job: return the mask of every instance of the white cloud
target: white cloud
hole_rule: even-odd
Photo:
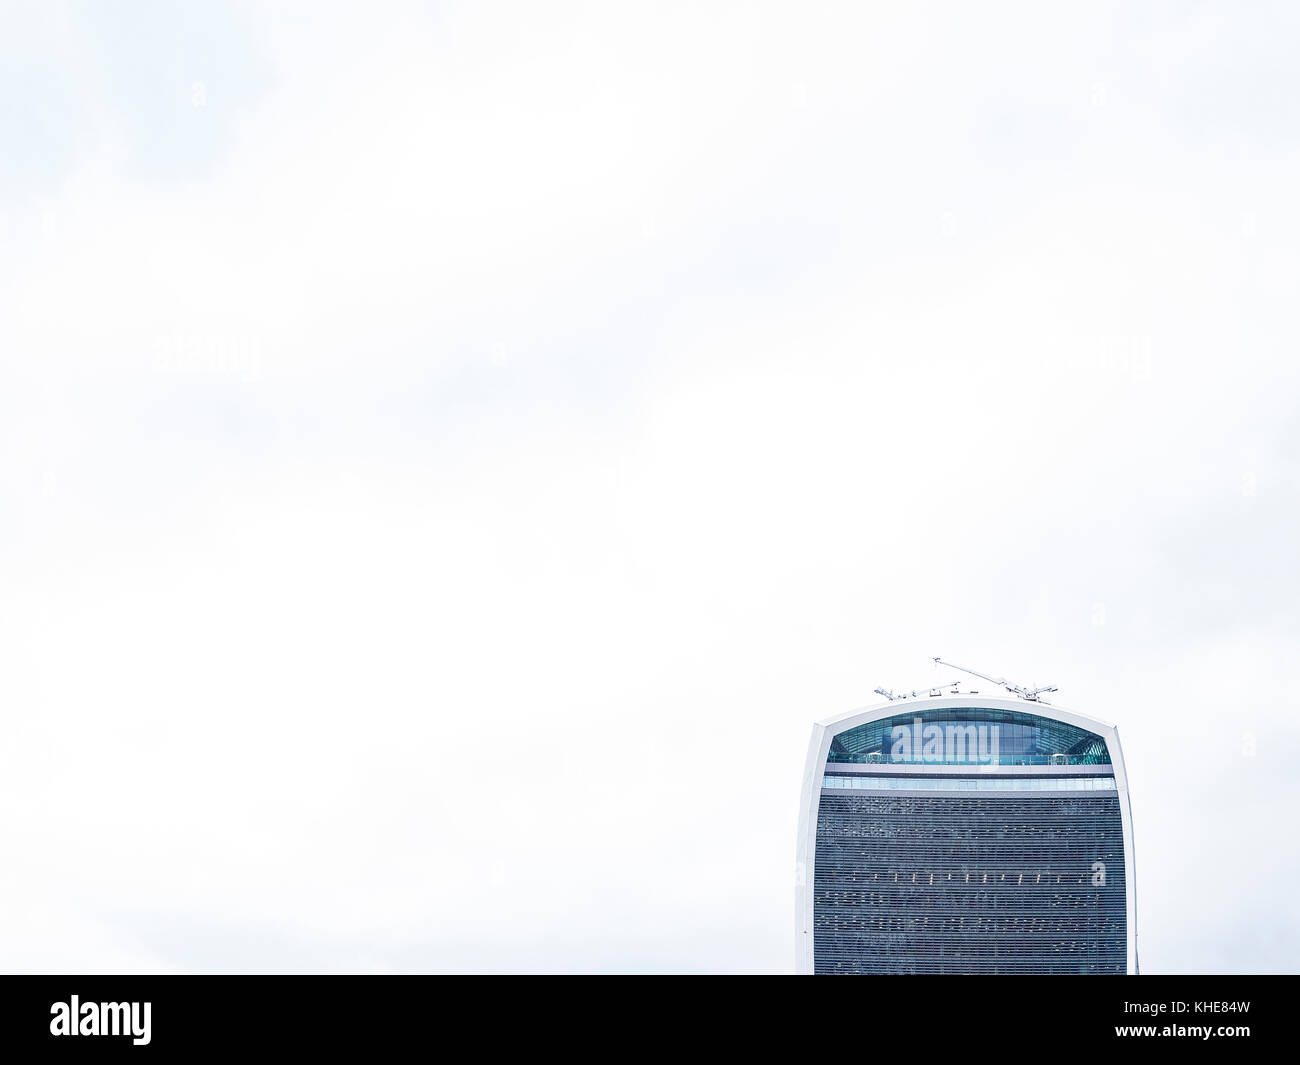
[[[1108,14],[974,16],[830,8],[795,19],[774,7],[644,9],[418,8],[387,22],[242,10],[189,50],[210,91],[187,127],[187,61],[157,60],[172,31],[126,43],[90,31],[79,8],[32,42],[90,104],[54,131],[61,149],[6,193],[0,284],[0,531],[9,742],[0,753],[10,944],[20,967],[56,969],[786,970],[791,963],[794,806],[809,722],[927,678],[932,653],[1062,687],[1061,702],[1119,722],[1135,787],[1144,965],[1152,970],[1287,969],[1298,916],[1288,882],[1286,756],[1298,743],[1285,659],[1293,638],[1296,445],[1285,278],[1294,275],[1294,175],[1260,129],[1231,150],[1179,109],[1201,80],[1249,69],[1266,16],[1226,56],[1194,19],[1108,28]],[[139,104],[157,80],[167,118]],[[1246,761],[1239,737],[1254,730],[1260,754]],[[1261,938],[1253,912],[1287,933]]]

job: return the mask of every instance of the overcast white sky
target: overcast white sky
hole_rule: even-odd
[[[0,33],[0,966],[37,971],[793,971],[793,837],[810,723],[935,679],[930,655],[1060,689],[1059,704],[1118,723],[1134,792],[1142,966],[1147,972],[1300,971],[1298,575],[1300,392],[1295,282],[1300,264],[1300,101],[1294,5],[1001,5],[5,3]]]

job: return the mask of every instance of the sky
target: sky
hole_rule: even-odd
[[[1300,531],[1300,334],[1292,291],[1300,264],[1300,88],[1291,53],[1300,15],[1291,5],[511,4],[4,3],[0,3],[0,523],[0,967],[18,972],[793,972],[797,796],[812,722],[878,701],[872,690],[942,683],[932,656],[1058,691],[1056,704],[1118,725],[1132,787],[1142,970],[1169,973],[1300,972],[1296,542]]]

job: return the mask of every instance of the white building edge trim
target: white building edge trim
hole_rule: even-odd
[[[1125,865],[1127,948],[1127,973],[1138,974],[1136,906],[1136,869],[1131,806],[1127,777],[1116,725],[1052,705],[1013,698],[992,697],[973,693],[964,695],[891,701],[851,711],[814,724],[809,746],[800,801],[795,878],[796,882],[796,973],[813,974],[814,942],[813,891],[817,819],[823,772],[833,737],[846,730],[886,717],[939,708],[974,707],[1009,710],[1058,720],[1097,734],[1105,740],[1112,764],[1120,804]]]

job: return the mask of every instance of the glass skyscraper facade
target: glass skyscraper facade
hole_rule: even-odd
[[[971,694],[899,701],[849,714],[815,726],[802,797],[796,915],[800,971],[822,974],[1121,974],[1137,970],[1131,815],[1123,763],[1115,727],[1045,704]]]

